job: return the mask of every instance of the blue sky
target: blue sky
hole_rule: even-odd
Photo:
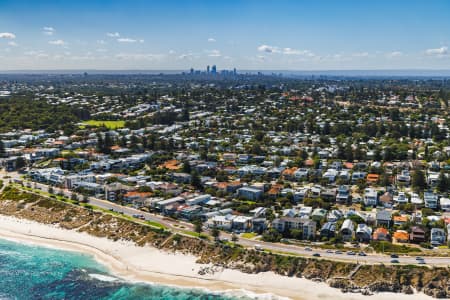
[[[384,69],[450,69],[450,1],[443,0],[417,1],[407,0],[387,1],[383,0],[363,1],[239,0],[215,1],[185,0],[143,1],[137,0],[107,1],[95,0],[59,1],[42,0],[36,1],[0,0],[0,70],[35,69],[169,69],[186,70],[191,67],[204,69],[206,65],[216,64],[219,69],[225,68],[279,70]]]

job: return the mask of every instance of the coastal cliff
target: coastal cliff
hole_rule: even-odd
[[[1,214],[58,226],[65,229],[83,232],[97,237],[101,237],[116,241],[121,240],[128,241],[140,246],[148,245],[169,252],[179,252],[196,256],[198,262],[204,264],[205,268],[199,272],[199,276],[203,273],[214,272],[223,268],[233,269],[252,274],[271,271],[284,276],[304,278],[328,283],[332,287],[337,288],[344,292],[355,292],[367,295],[378,292],[412,293],[416,290],[436,298],[447,298],[450,294],[448,278],[450,274],[448,268],[434,268],[409,265],[363,265],[319,259],[314,259],[245,249],[232,243],[217,243],[180,234],[175,234],[160,228],[156,228],[104,212],[96,211],[91,208],[65,202],[28,192],[10,186],[5,188],[0,197],[0,210]]]

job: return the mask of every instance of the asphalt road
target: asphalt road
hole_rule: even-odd
[[[349,255],[345,252],[339,254],[334,251],[329,251],[317,248],[309,249],[295,245],[280,243],[271,243],[243,238],[239,237],[238,243],[243,246],[249,248],[261,247],[265,251],[270,251],[282,253],[299,255],[300,256],[311,257],[315,254],[319,254],[321,258],[332,260],[366,264],[392,264],[392,259],[389,255],[379,254],[368,254],[365,256],[359,256],[357,252],[355,255]],[[159,223],[176,232],[181,232],[184,230],[193,230],[193,225],[187,222],[170,219],[159,215],[146,212],[130,207],[117,204],[104,200],[93,197],[88,198],[90,204],[107,210],[111,209],[115,211],[129,216],[138,215],[143,215],[146,220]],[[450,257],[424,256],[424,260],[428,266],[450,266]],[[418,264],[418,260],[414,257],[404,255],[400,255],[397,259],[400,264]],[[5,176],[9,176],[13,180],[20,180],[21,176],[15,172],[0,172],[0,175],[4,181],[9,179],[4,179]],[[44,184],[32,182],[32,185],[41,190],[48,192],[49,186]],[[71,196],[72,192],[66,189],[53,188],[56,193],[61,192],[67,197]],[[221,232],[221,238],[231,240],[231,234],[223,232]]]

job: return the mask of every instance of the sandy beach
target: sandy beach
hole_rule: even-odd
[[[203,288],[214,291],[225,291],[229,293],[240,294],[244,293],[257,295],[257,299],[273,299],[275,295],[283,298],[307,300],[329,299],[338,300],[379,300],[420,300],[432,298],[423,294],[408,295],[389,293],[381,293],[371,296],[363,296],[359,294],[345,294],[323,283],[318,283],[302,278],[293,278],[277,275],[271,272],[256,274],[246,274],[235,270],[221,269],[211,274],[201,275],[197,272],[206,265],[197,264],[194,256],[164,252],[150,247],[139,247],[127,242],[118,241],[116,242],[103,238],[94,237],[87,234],[67,230],[54,226],[41,224],[36,222],[0,215],[0,238],[26,243],[85,253],[93,256],[98,261],[109,269],[113,275],[131,281],[137,281],[193,288]]]

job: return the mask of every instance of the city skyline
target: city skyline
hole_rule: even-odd
[[[79,1],[72,3],[61,1],[8,1],[0,1],[0,70],[52,70],[75,69],[120,70],[176,70],[203,69],[208,65],[217,65],[219,69],[262,70],[315,70],[450,69],[450,53],[448,49],[450,42],[450,3],[446,1],[434,1],[430,3],[419,1],[399,1],[395,3],[380,1],[373,3],[319,1],[315,3],[296,1],[228,1],[224,3],[205,1],[174,1],[156,2],[134,1],[132,6],[123,1]]]

